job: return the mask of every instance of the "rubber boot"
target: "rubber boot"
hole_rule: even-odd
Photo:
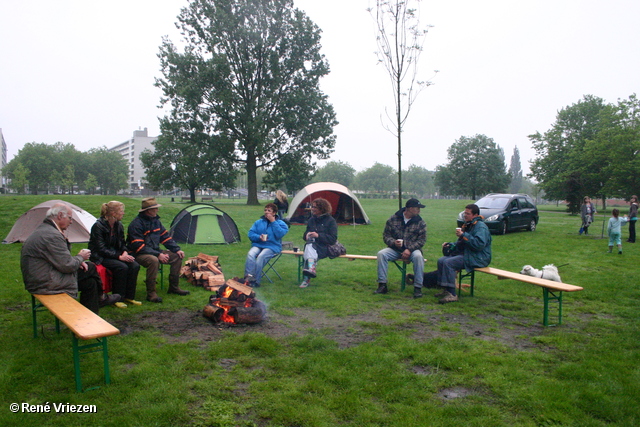
[[[185,290],[182,290],[177,284],[173,285],[171,283],[167,292],[169,294],[176,294],[181,296],[185,296],[190,294],[190,292]]]
[[[307,262],[307,266],[308,267],[303,270],[303,275],[307,277],[314,278],[316,277],[316,269],[317,261],[314,259],[308,259]]]
[[[162,302],[162,298],[157,295],[156,290],[156,282],[154,281],[152,282],[148,282],[146,283],[147,293],[147,301],[156,303],[160,303]]]

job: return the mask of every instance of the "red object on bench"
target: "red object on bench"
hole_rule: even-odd
[[[103,293],[107,293],[111,292],[112,284],[112,272],[100,264],[101,265],[96,265],[96,269],[102,281],[103,287]]]

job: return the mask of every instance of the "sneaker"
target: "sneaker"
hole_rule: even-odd
[[[416,287],[414,287],[413,298],[415,299],[423,297],[423,295],[421,291],[422,288]]]
[[[448,292],[447,291],[447,295],[443,297],[443,298],[439,300],[439,303],[444,304],[452,302],[456,302],[458,301],[458,297],[457,295],[453,295]]]
[[[126,304],[122,302],[117,302],[112,305],[118,308],[127,308],[127,304]]]
[[[450,294],[447,290],[443,290],[440,292],[435,294],[434,297],[439,298],[445,297],[446,295],[450,295]]]
[[[388,290],[386,283],[380,283],[378,287],[374,293],[377,294],[385,294],[389,291]]]
[[[307,277],[305,277],[299,286],[301,288],[305,288],[309,286],[310,284],[309,278]]]
[[[142,305],[142,302],[136,300],[130,299],[124,299],[125,303],[127,303],[131,305],[135,305],[140,306]]]

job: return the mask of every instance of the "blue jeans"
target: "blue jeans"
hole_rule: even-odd
[[[269,248],[260,248],[254,246],[249,251],[246,258],[245,269],[245,277],[249,274],[253,275],[257,284],[260,284],[263,269],[269,260],[273,258],[277,254]]]
[[[387,283],[388,269],[388,263],[391,261],[395,261],[401,259],[401,254],[402,253],[390,248],[384,248],[377,253],[378,283],[385,284]],[[410,260],[413,264],[414,278],[414,286],[421,288],[423,283],[424,259],[421,250],[416,250],[411,253]]]
[[[438,259],[437,266],[437,284],[442,287],[448,288],[447,290],[454,295],[456,295],[456,278],[457,272],[464,268],[464,255],[457,255],[455,256],[444,256]]]

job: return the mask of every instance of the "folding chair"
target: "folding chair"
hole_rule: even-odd
[[[275,268],[275,265],[283,253],[279,253],[270,259],[264,267],[262,273],[262,277],[266,278],[270,283],[273,283],[272,279],[268,276],[267,272],[273,271],[278,278],[282,280],[282,278]]]

